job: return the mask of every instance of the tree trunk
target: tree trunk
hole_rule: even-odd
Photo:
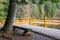
[[[6,21],[5,22],[3,29],[2,29],[4,33],[9,32],[7,31],[12,31],[12,25],[14,20],[15,10],[16,4],[16,0],[10,0],[9,8]]]

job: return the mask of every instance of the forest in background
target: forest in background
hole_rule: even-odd
[[[17,3],[16,7],[16,11],[15,14],[16,12],[16,17],[19,18],[30,18],[28,17],[39,19],[44,19],[45,15],[47,18],[47,19],[54,18],[52,19],[57,18],[59,18],[60,17],[59,13],[60,15],[60,2],[55,3],[54,1],[54,3],[50,1],[49,0],[44,3],[42,1],[38,0],[25,0],[28,2],[26,3],[23,2],[22,4],[21,0],[17,0],[17,2],[15,3]],[[8,7],[9,5],[9,0],[8,1],[6,0],[0,0],[0,22],[4,22],[5,18],[6,19]]]
[[[53,3],[50,1],[49,0],[44,3],[41,4],[39,0],[28,0],[28,4],[25,4],[21,5],[23,4],[19,2],[19,5],[17,7],[17,13],[18,11],[17,16],[19,16],[21,18],[23,15],[23,18],[27,16],[28,17],[36,18],[39,19],[43,19],[45,15],[47,18],[56,18],[60,16],[56,16],[60,14],[58,12],[57,14],[58,10],[60,10],[59,6],[60,8],[60,2],[56,3]],[[19,0],[19,1],[20,1],[21,0]],[[26,7],[27,7],[27,8],[26,9]],[[25,10],[27,11],[24,11]],[[30,15],[30,16],[29,17],[29,15]]]

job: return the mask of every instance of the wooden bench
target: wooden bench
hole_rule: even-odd
[[[24,28],[19,26],[13,26],[13,31],[15,31],[15,29],[20,29],[24,30],[23,36],[24,35],[29,32],[31,32],[31,29]]]
[[[18,29],[24,30],[23,36],[24,35],[29,32],[31,32],[31,29],[27,28],[29,29],[19,26],[13,26],[13,31],[17,31],[15,30]],[[0,31],[1,31],[3,27],[0,27]]]

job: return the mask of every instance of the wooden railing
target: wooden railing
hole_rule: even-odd
[[[60,19],[36,19],[32,18],[34,19],[30,18],[17,18],[17,20],[28,20],[29,22],[29,24],[36,22],[45,22],[43,24],[46,28],[47,26],[48,25],[60,25]],[[54,22],[52,24],[46,23],[48,22]]]

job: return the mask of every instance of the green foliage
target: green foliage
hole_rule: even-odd
[[[21,5],[25,4],[28,4],[29,1],[27,0],[18,0],[16,1],[17,5],[23,4]]]
[[[54,17],[52,18],[56,17],[57,12],[57,8],[56,3],[53,3],[52,6],[51,13],[51,17]],[[53,13],[52,14],[52,12],[53,12]]]
[[[57,10],[57,8],[55,4],[52,4],[52,2],[48,0],[39,0],[39,3],[40,3],[39,5],[41,6],[39,7],[39,12],[40,12],[40,14],[38,14],[38,17],[37,14],[35,14],[36,12],[34,13],[35,8],[34,7],[32,9],[34,8],[33,13],[32,15],[35,14],[35,16],[38,18],[40,17],[40,18],[44,18],[44,16],[47,16],[48,18],[53,18],[53,17],[56,17],[56,13],[58,12],[56,11]],[[34,3],[35,5],[37,5],[35,0],[32,0],[32,3]],[[44,5],[46,6],[44,7]],[[46,4],[43,4],[46,3]],[[37,10],[36,10],[37,11]],[[52,13],[53,12],[53,13]]]
[[[52,2],[60,2],[60,0],[49,0]]]
[[[37,5],[35,4],[34,3],[31,7],[31,17],[34,18],[39,18],[39,9]]]
[[[0,0],[0,2],[7,2],[7,0]]]
[[[48,18],[52,18],[56,17],[57,9],[56,3],[53,3],[53,5],[50,1],[46,3],[45,7],[46,15]]]
[[[47,0],[40,0],[39,3],[40,4],[44,4]]]
[[[40,5],[39,12],[40,10],[40,14],[39,16],[42,20],[44,18],[45,12],[44,8],[44,4],[42,5]]]
[[[57,8],[60,9],[60,2],[57,3]]]
[[[0,10],[4,10],[5,7],[6,6],[0,3]]]
[[[51,18],[51,14],[52,12],[51,11],[52,7],[52,3],[49,1],[47,1],[45,5],[45,8],[46,16]]]
[[[22,3],[20,1],[22,0],[18,0],[16,1],[17,5],[20,5]]]
[[[0,20],[2,23],[4,19],[5,21],[5,18],[7,15],[8,6],[9,2],[7,5],[7,0],[0,0]]]
[[[8,13],[0,11],[0,21],[3,21],[7,14]]]
[[[39,4],[39,0],[30,0],[30,2],[32,2],[34,4]]]
[[[56,11],[58,6],[58,9],[60,9],[60,0],[51,0],[49,1],[49,0],[28,0],[29,2],[31,2],[30,6],[31,5],[31,16],[32,16],[32,18],[42,18],[43,20],[44,16],[47,16],[47,18],[53,18],[56,17],[56,13],[58,12]],[[0,0],[0,21],[4,20],[4,17],[6,17],[9,3],[8,2],[9,0]],[[18,18],[24,18],[26,16],[26,14],[24,14],[25,13],[23,9],[20,10],[17,10],[17,16]],[[21,0],[17,0],[17,5],[19,5],[20,6],[22,2],[21,2]],[[56,7],[56,2],[57,2],[57,7]],[[27,5],[26,7],[28,7]],[[55,3],[54,2],[55,2]],[[59,2],[59,3],[58,2]],[[46,3],[46,4],[45,4]],[[45,5],[45,6],[44,5]]]

